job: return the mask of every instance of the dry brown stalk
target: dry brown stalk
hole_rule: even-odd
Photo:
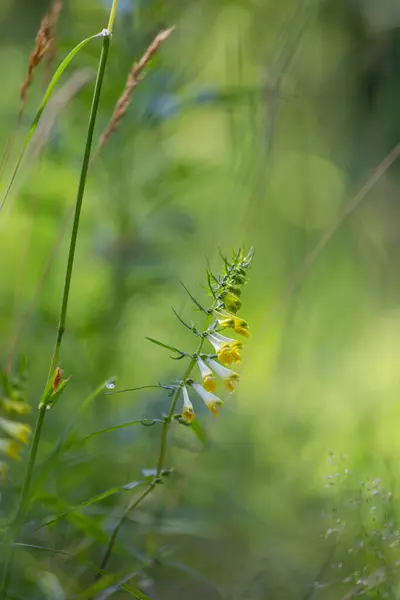
[[[20,96],[21,102],[20,107],[14,128],[8,140],[7,144],[0,162],[0,177],[10,154],[14,143],[17,130],[21,122],[27,99],[28,92],[32,82],[35,69],[39,66],[45,56],[49,57],[47,63],[49,65],[55,54],[56,49],[55,38],[55,31],[63,5],[63,0],[52,0],[51,6],[48,12],[42,19],[35,42],[35,47],[29,58],[27,73],[25,79],[21,85],[20,90]]]
[[[53,0],[50,8],[41,21],[38,33],[36,37],[34,50],[30,54],[27,73],[24,81],[21,86],[20,93],[21,104],[20,113],[21,114],[26,103],[29,89],[33,79],[34,72],[46,55],[54,55],[55,45],[55,30],[63,4],[63,0]]]
[[[49,13],[48,12],[51,25],[52,33],[50,45],[46,53],[46,60],[47,72],[50,68],[53,60],[56,54],[57,49],[56,36],[56,30],[61,12],[63,7],[63,0],[53,0]]]
[[[127,79],[124,91],[118,100],[109,123],[102,134],[94,157],[96,157],[104,145],[115,130],[126,112],[130,103],[132,94],[140,81],[143,71],[160,47],[167,39],[175,29],[175,25],[159,33],[147,49],[139,61],[134,63]]]
[[[33,79],[33,75],[35,70],[39,65],[51,45],[52,35],[52,28],[49,14],[46,14],[42,19],[38,33],[36,37],[35,46],[34,50],[30,54],[27,73],[24,81],[21,86],[20,93],[21,104],[20,111],[20,115],[27,101],[27,95]]]

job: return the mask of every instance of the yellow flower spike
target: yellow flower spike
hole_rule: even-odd
[[[10,439],[0,438],[0,452],[15,460],[21,461],[20,453],[22,448],[16,441]]]
[[[235,390],[235,386],[234,388],[235,383],[240,382],[240,375],[232,370],[228,369],[221,365],[213,359],[207,359],[207,363],[223,381],[224,384],[232,394]]]
[[[207,407],[214,416],[218,416],[218,412],[217,407],[223,405],[222,400],[213,394],[207,391],[199,384],[194,382],[191,385],[193,388],[203,400]]]
[[[217,387],[216,380],[211,369],[206,365],[202,359],[198,357],[196,360],[198,366],[202,377],[204,389],[209,392],[215,392]]]
[[[183,409],[181,414],[183,418],[186,422],[191,423],[195,418],[195,413],[186,388],[185,385],[182,389],[183,399]]]
[[[30,439],[31,429],[29,425],[17,422],[12,421],[7,419],[0,418],[0,429],[8,435],[14,439],[26,445],[28,444]]]

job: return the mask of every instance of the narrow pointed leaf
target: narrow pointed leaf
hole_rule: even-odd
[[[147,389],[151,389],[163,387],[159,384],[155,385],[148,385],[131,388],[126,388],[119,390],[114,390],[116,391],[106,393],[105,395],[111,395],[123,393],[133,391],[137,391]]]
[[[207,440],[206,434],[198,419],[196,419],[190,424],[190,428],[198,439],[204,445],[206,444]]]
[[[178,319],[182,325],[188,329],[193,332],[194,330],[193,326],[191,326],[184,321],[175,310],[172,306],[171,308],[175,315]]]
[[[184,355],[184,353],[176,348],[172,346],[159,341],[154,339],[155,338],[146,337],[147,340],[154,344],[164,348],[170,350],[179,354]]]
[[[203,312],[204,312],[207,316],[208,312],[194,297],[182,281],[181,284],[195,305]]]
[[[75,506],[50,520],[42,524],[39,529],[46,527],[55,523],[69,515],[74,512],[82,509],[106,499],[111,496],[126,490],[132,489],[132,488],[142,484],[144,481],[134,482],[126,484],[122,486],[116,486],[108,489]]]
[[[76,442],[77,446],[83,444],[90,439],[97,436],[110,432],[116,431],[138,425],[141,425],[149,427],[154,425],[157,423],[161,423],[165,422],[161,419],[140,419],[142,420],[137,420],[123,423],[95,431],[89,434]]]
[[[4,195],[0,203],[0,212],[3,207],[7,199],[19,170],[28,145],[37,127],[44,110],[59,79],[76,54],[90,41],[105,34],[103,33],[98,33],[83,40],[72,50],[62,62],[56,71],[48,86],[38,110],[23,144],[19,157]]]

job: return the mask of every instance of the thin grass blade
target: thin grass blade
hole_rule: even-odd
[[[7,199],[15,180],[22,163],[28,145],[37,127],[44,110],[58,81],[69,64],[78,52],[90,41],[105,34],[101,32],[87,38],[80,42],[67,56],[57,69],[45,93],[41,103],[24,142],[15,167],[5,193],[0,203],[0,211],[1,211]]]

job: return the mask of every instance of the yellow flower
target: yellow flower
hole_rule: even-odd
[[[29,425],[17,422],[2,418],[0,418],[0,429],[13,438],[24,444],[28,444],[30,439],[31,429]]]
[[[21,460],[20,454],[21,450],[21,446],[13,440],[4,438],[0,438],[0,452],[6,455],[15,460]]]
[[[248,323],[243,319],[228,313],[218,313],[217,316],[218,323],[221,327],[226,328],[232,328],[237,333],[248,338],[249,334],[248,328],[249,329]]]
[[[2,407],[6,412],[10,413],[14,413],[22,415],[26,414],[30,412],[30,405],[23,401],[19,401],[6,398],[3,398],[0,403]]]
[[[207,335],[210,342],[214,347],[218,356],[219,361],[225,365],[229,365],[233,362],[238,364],[241,360],[240,351],[243,347],[239,341],[225,337],[218,333],[214,332],[214,333]]]
[[[217,407],[223,405],[222,400],[213,394],[205,390],[200,384],[196,383],[192,383],[191,385],[193,388],[199,395],[205,403],[207,407],[212,413],[214,416],[218,416],[218,412]]]
[[[207,366],[201,358],[197,358],[197,364],[200,370],[203,382],[203,386],[206,391],[211,392],[216,392],[216,380],[211,369]]]
[[[182,389],[183,399],[183,408],[182,413],[181,413],[183,418],[186,422],[190,423],[194,420],[195,416],[195,413],[186,388],[184,385]]]
[[[229,390],[232,394],[235,391],[234,384],[240,380],[240,375],[237,373],[221,365],[213,359],[207,359],[207,363],[223,381],[225,385]]]

